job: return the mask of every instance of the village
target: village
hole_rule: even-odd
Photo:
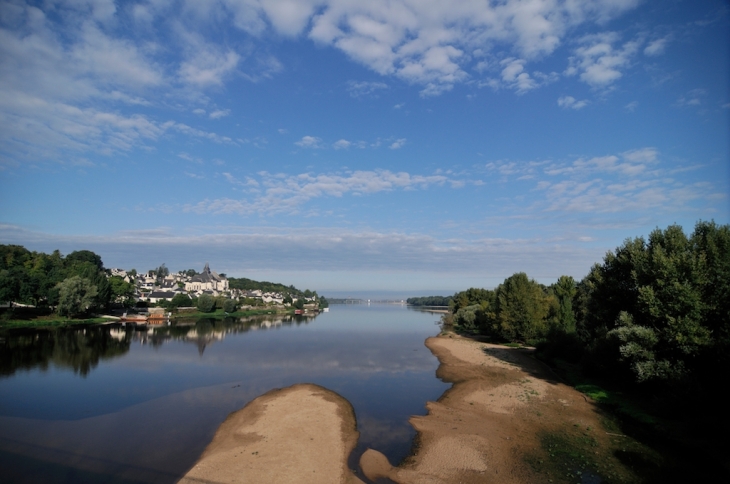
[[[150,305],[164,305],[171,302],[178,296],[186,296],[192,301],[197,299],[204,295],[214,298],[225,298],[238,302],[238,307],[245,309],[264,306],[275,307],[301,306],[301,309],[314,309],[319,307],[321,300],[314,291],[310,296],[309,291],[298,297],[294,294],[279,292],[267,292],[260,289],[245,290],[231,287],[227,277],[210,269],[207,262],[202,272],[191,274],[195,271],[182,271],[175,273],[168,273],[164,268],[164,264],[161,268],[141,273],[115,268],[109,270],[109,277],[121,278],[124,282],[134,286],[133,294],[128,301],[139,306]],[[296,303],[301,299],[301,304]]]

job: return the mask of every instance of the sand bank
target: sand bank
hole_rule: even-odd
[[[347,458],[357,442],[358,434],[352,405],[335,393],[316,385],[301,384],[266,393],[231,415],[221,424],[212,441],[194,466],[179,482],[184,484],[203,483],[247,483],[362,484],[347,467]]]
[[[385,456],[375,450],[368,450],[361,457],[360,464],[364,474],[371,480],[386,477],[400,484],[431,483],[496,483],[601,482],[600,476],[609,474],[621,482],[636,480],[614,455],[616,448],[622,446],[622,436],[612,436],[603,429],[600,414],[594,404],[574,389],[559,382],[548,368],[532,358],[530,350],[509,348],[479,342],[453,335],[428,338],[426,344],[441,362],[437,376],[455,384],[436,402],[427,402],[427,416],[415,416],[409,420],[418,432],[416,453],[398,467],[392,467]]]
[[[625,436],[607,431],[603,417],[595,404],[574,389],[559,382],[548,368],[533,358],[530,351],[483,343],[451,334],[427,339],[426,345],[440,360],[437,377],[454,384],[437,402],[427,402],[427,416],[414,416],[409,421],[418,432],[414,454],[396,468],[378,450],[368,449],[359,460],[362,471],[369,480],[388,478],[400,484],[539,483],[552,482],[556,483],[630,482],[639,480],[617,457],[630,441]],[[355,446],[358,435],[353,408],[342,397],[319,386],[303,384],[267,393],[231,415],[220,427],[213,440],[197,463],[180,482],[187,483],[259,482],[264,483],[362,483],[347,467],[347,457]]]

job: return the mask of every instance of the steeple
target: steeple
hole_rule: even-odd
[[[203,273],[209,273],[211,272],[209,267],[209,263],[207,262],[206,262]]]

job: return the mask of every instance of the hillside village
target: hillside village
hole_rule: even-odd
[[[295,295],[278,292],[265,292],[259,289],[247,290],[231,288],[227,277],[210,269],[207,262],[202,272],[193,274],[189,271],[181,271],[176,273],[158,274],[159,270],[152,270],[142,273],[115,268],[109,270],[109,277],[118,277],[129,283],[134,285],[134,302],[142,301],[151,304],[158,304],[172,301],[175,296],[181,294],[194,299],[206,294],[213,297],[224,297],[241,301],[246,300],[254,305],[289,305],[297,301]],[[301,296],[305,304],[316,304],[317,296],[315,292],[312,296]]]

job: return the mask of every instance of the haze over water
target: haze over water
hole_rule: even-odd
[[[425,402],[437,399],[449,386],[434,377],[438,362],[422,342],[436,333],[438,316],[395,305],[336,305],[328,312],[311,319],[285,317],[253,319],[247,322],[205,320],[193,325],[156,328],[149,332],[113,326],[51,332],[26,332],[0,339],[0,466],[9,482],[174,482],[194,463],[226,416],[266,391],[303,382],[317,383],[337,392],[353,403],[361,436],[353,457],[358,457],[368,446],[383,451],[395,464],[408,454],[415,433],[407,421],[410,415],[425,414]]]

